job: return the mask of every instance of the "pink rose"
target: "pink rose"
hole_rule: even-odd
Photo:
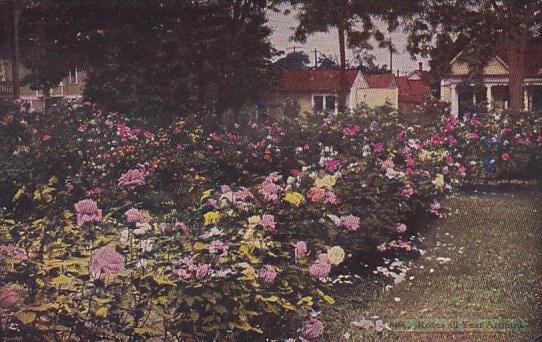
[[[142,223],[147,221],[143,213],[137,209],[133,208],[125,212],[124,214],[126,217],[128,223]]]
[[[325,326],[323,322],[319,320],[312,316],[309,316],[304,320],[302,330],[302,335],[305,339],[309,339],[309,340],[318,338],[319,337],[324,333]]]
[[[330,172],[333,173],[338,170],[339,166],[340,166],[340,162],[336,160],[327,160],[325,163],[325,167],[329,173]]]
[[[325,189],[317,187],[313,187],[311,188],[310,188],[307,194],[307,197],[310,201],[315,202],[321,202],[324,200],[326,193]]]
[[[122,255],[116,252],[115,248],[111,245],[106,245],[96,250],[91,257],[90,264],[90,271],[93,276],[97,279],[104,279],[109,276],[113,277],[124,270],[124,263],[125,259]]]
[[[11,308],[17,305],[19,300],[17,293],[9,287],[5,286],[5,287],[0,288],[0,308],[4,308],[6,309]]]
[[[196,267],[196,279],[200,280],[205,278],[210,274],[211,270],[211,264],[203,264]]]
[[[309,268],[309,271],[310,275],[316,278],[319,278],[327,276],[330,273],[331,269],[331,262],[328,255],[323,253],[321,254],[320,254],[317,261],[312,264]]]
[[[274,215],[267,214],[263,214],[261,218],[260,223],[259,223],[266,231],[273,232],[276,230],[276,225]]]
[[[293,243],[294,249],[294,254],[296,259],[299,259],[307,256],[308,254],[308,249],[307,245],[305,241],[299,241],[294,244]]]
[[[85,199],[78,202],[74,205],[77,213],[77,225],[82,226],[87,223],[96,222],[100,222],[102,219],[102,210],[98,209],[97,204],[95,201],[89,199]]]
[[[407,230],[407,226],[406,225],[402,223],[398,223],[395,227],[395,231],[398,233],[403,233]]]
[[[276,279],[278,274],[274,266],[268,265],[264,265],[260,270],[258,276],[259,278],[265,282],[265,283],[270,284],[274,283]]]
[[[340,219],[340,224],[348,230],[351,231],[355,231],[359,229],[360,225],[360,218],[356,216],[352,215],[348,215],[346,216],[342,216]]]

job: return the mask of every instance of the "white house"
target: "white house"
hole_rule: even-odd
[[[509,75],[509,69],[505,55],[497,55],[489,60],[482,73],[482,80],[483,87],[475,87],[467,82],[470,69],[467,63],[461,60],[462,51],[450,61],[450,73],[441,80],[441,100],[450,103],[452,114],[458,115],[470,110],[475,106],[483,104],[487,105],[489,110],[494,110],[498,111],[508,109],[509,103],[509,93],[508,89]],[[542,44],[538,45],[533,44],[528,49],[525,60],[524,97],[524,110],[542,110]]]

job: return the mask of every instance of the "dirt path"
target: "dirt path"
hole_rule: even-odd
[[[322,341],[491,341],[532,341],[542,333],[542,192],[539,187],[531,186],[523,189],[509,189],[501,188],[484,191],[469,191],[448,199],[444,202],[452,211],[447,218],[433,222],[426,228],[422,244],[425,254],[412,262],[405,281],[386,289],[380,276],[340,292],[336,296],[337,303],[323,313],[328,321],[327,334]],[[474,320],[523,319],[524,323],[508,322],[520,327],[521,331],[517,333],[492,332],[484,325],[482,329],[485,333],[427,333],[429,325],[438,328],[438,324],[448,324],[452,321],[429,321],[436,319],[445,319],[455,321],[467,321],[471,324],[485,324]],[[377,333],[373,328],[356,327],[350,323],[356,321],[362,323],[362,318],[374,323],[379,319],[372,316],[378,316],[389,324],[394,320],[413,319],[423,322],[424,326],[412,321],[408,323],[417,326],[426,332],[401,332],[397,329]]]

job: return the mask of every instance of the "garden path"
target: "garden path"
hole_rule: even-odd
[[[542,189],[537,184],[520,188],[503,187],[466,191],[448,198],[445,203],[451,211],[446,218],[432,222],[421,232],[424,237],[421,247],[426,253],[413,261],[404,282],[386,289],[381,277],[368,275],[370,280],[341,289],[335,294],[336,304],[323,310],[328,323],[326,336],[321,340],[328,342],[349,341],[430,341],[434,342],[445,341],[542,341],[542,322]],[[353,321],[361,322],[362,317],[369,320],[373,315],[385,319],[463,319],[467,320],[484,319],[524,319],[528,321],[528,332],[516,334],[492,333],[481,334],[405,333],[390,331],[378,332],[353,325]]]

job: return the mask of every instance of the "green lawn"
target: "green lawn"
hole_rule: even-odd
[[[480,192],[469,191],[449,198],[444,202],[451,211],[447,218],[433,222],[423,229],[422,248],[427,252],[413,261],[407,275],[407,280],[386,291],[385,284],[391,283],[381,276],[367,276],[369,281],[364,281],[353,287],[337,288],[335,305],[323,311],[328,323],[327,334],[322,341],[530,341],[542,332],[542,192],[539,187],[507,188],[501,186]],[[480,334],[406,333],[390,331],[379,333],[354,326],[350,322],[379,315],[385,321],[389,319],[463,319],[467,320],[482,319],[525,319],[529,323],[528,332],[515,334],[493,333]]]

